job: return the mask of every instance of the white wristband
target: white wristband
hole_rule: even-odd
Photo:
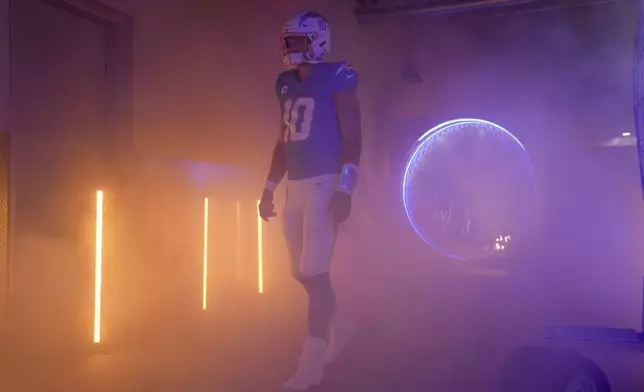
[[[276,183],[271,181],[267,181],[264,189],[271,192],[274,192],[278,186],[278,184]]]

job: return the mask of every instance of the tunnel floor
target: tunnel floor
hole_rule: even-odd
[[[35,357],[8,356],[2,381],[3,390],[14,392],[39,392],[176,391],[187,392],[213,391],[232,392],[259,391],[263,392],[282,391],[282,384],[295,367],[304,331],[303,304],[286,307],[276,298],[266,295],[248,301],[243,312],[238,308],[220,309],[191,324],[191,328],[180,332],[169,328],[160,335],[117,347],[106,346],[101,351],[89,352],[71,359],[46,360]],[[339,362],[329,367],[323,385],[314,391],[416,392],[425,391],[486,392],[498,391],[499,366],[513,345],[508,341],[502,346],[488,333],[502,334],[513,328],[481,313],[479,318],[473,311],[457,315],[446,305],[429,304],[425,299],[433,293],[415,293],[410,296],[408,292],[397,296],[388,295],[386,300],[378,300],[377,312],[362,312],[360,332]]]

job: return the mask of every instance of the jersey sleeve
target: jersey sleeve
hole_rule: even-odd
[[[282,74],[280,73],[277,78],[275,84],[275,95],[279,98],[281,94],[282,84],[283,86],[282,78]]]
[[[283,114],[282,113],[282,107],[281,100],[282,90],[285,85],[282,78],[282,73],[279,73],[275,85],[275,94],[280,106],[279,113],[280,119],[279,134],[277,140],[278,144],[284,141],[284,121],[282,118]]]
[[[357,89],[359,84],[358,75],[357,71],[349,64],[345,62],[341,62],[337,68],[334,79],[334,90],[339,91],[353,89]]]

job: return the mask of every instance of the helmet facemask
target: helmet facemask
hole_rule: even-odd
[[[303,63],[311,62],[313,57],[312,48],[312,33],[289,33],[281,35],[281,50],[282,62],[286,65],[299,65]]]

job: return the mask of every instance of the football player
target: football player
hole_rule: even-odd
[[[325,365],[335,360],[358,328],[338,311],[329,273],[338,224],[347,219],[351,212],[352,196],[357,184],[361,150],[361,131],[360,108],[357,96],[358,76],[355,70],[345,62],[322,62],[331,47],[329,22],[317,12],[305,11],[297,14],[284,25],[281,36],[283,64],[290,67],[278,76],[275,88],[282,114],[278,140],[274,148],[270,169],[259,207],[259,214],[265,221],[274,216],[273,193],[283,177],[287,174],[283,229],[289,252],[293,276],[302,284],[308,295],[308,335],[302,351],[297,370],[285,385],[288,390],[306,390],[321,383]]]

